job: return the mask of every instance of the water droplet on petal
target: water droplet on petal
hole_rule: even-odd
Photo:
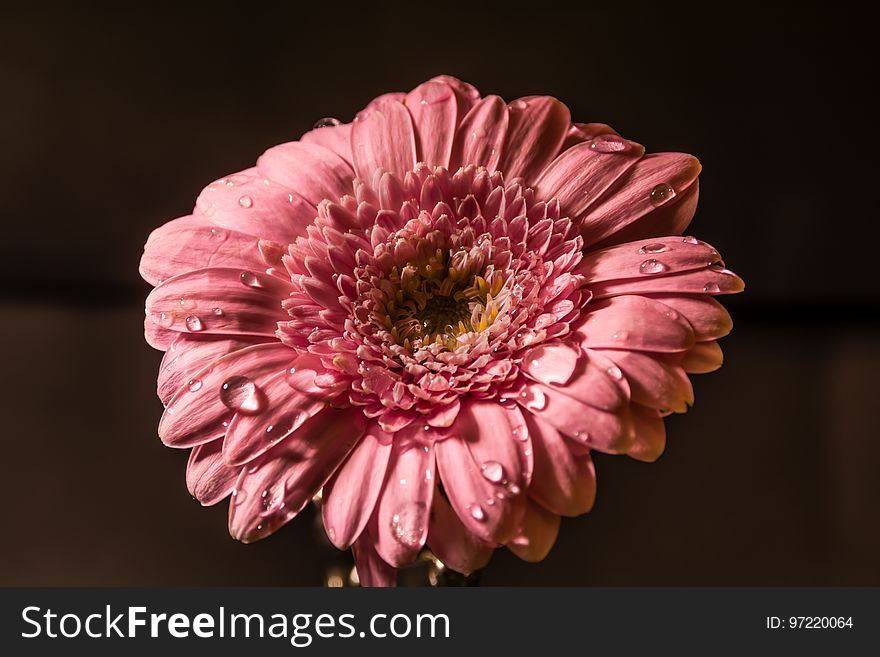
[[[485,513],[482,507],[478,504],[475,504],[470,507],[470,515],[476,520],[481,521],[485,519]]]
[[[423,542],[425,533],[425,514],[426,507],[424,503],[419,502],[406,506],[393,515],[391,519],[391,523],[392,534],[397,541],[406,546],[413,547],[418,545]]]
[[[689,244],[695,244],[693,245],[699,244],[699,240],[692,236],[685,236],[682,241]]]
[[[190,315],[185,318],[185,325],[188,330],[192,332],[198,332],[204,330],[204,325],[200,318],[194,315]]]
[[[583,443],[589,442],[590,438],[588,432],[584,431],[576,431],[573,437],[577,440]]]
[[[483,477],[493,483],[500,483],[504,477],[504,470],[502,465],[496,461],[486,461],[480,466]]]
[[[709,282],[704,286],[703,291],[709,294],[716,294],[720,293],[720,288],[717,284],[713,282]]]
[[[189,390],[192,392],[195,392],[202,388],[202,383],[201,379],[196,378],[188,381],[187,385]]]
[[[645,274],[656,274],[661,273],[667,270],[667,267],[661,262],[655,259],[649,259],[641,262],[639,269],[640,273]]]
[[[523,100],[514,100],[509,106],[511,110],[517,111],[521,111],[526,109],[529,105]]]
[[[312,129],[318,129],[326,127],[332,127],[340,125],[341,121],[338,119],[333,117],[324,117],[315,122]]]
[[[253,201],[250,196],[244,195],[239,198],[238,203],[242,208],[251,208],[253,205]]]
[[[623,378],[623,374],[619,367],[613,365],[607,369],[608,374],[613,378],[617,380],[621,380]]]
[[[675,192],[671,185],[667,183],[659,183],[650,191],[650,200],[653,205],[658,206],[662,205],[671,199],[675,196]]]
[[[232,376],[221,385],[219,396],[222,403],[232,410],[245,413],[256,413],[262,409],[262,393],[253,381],[243,376]]]
[[[667,249],[666,245],[661,243],[650,243],[652,244],[647,244],[641,247],[638,252],[641,254],[653,253],[657,253],[666,251]]]
[[[620,330],[622,331],[617,331],[612,335],[612,339],[618,341],[624,341],[628,339],[629,335],[628,331],[624,330]]]
[[[218,307],[216,307],[212,309],[213,314],[218,317],[223,317],[224,313],[222,309]]]
[[[614,134],[605,134],[594,137],[590,144],[590,148],[595,151],[602,153],[611,153],[622,152],[628,150],[629,146],[625,140],[619,136]]]
[[[248,287],[259,288],[263,287],[257,275],[250,271],[245,271],[240,274],[240,280],[242,284],[248,286]]]

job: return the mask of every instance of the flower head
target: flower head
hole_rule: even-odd
[[[378,97],[348,125],[326,118],[298,141],[270,148],[254,167],[212,183],[200,194],[193,212],[156,230],[147,241],[140,272],[155,288],[147,299],[146,338],[165,352],[157,387],[166,408],[158,432],[170,447],[193,448],[186,476],[191,493],[205,505],[230,496],[230,532],[244,542],[266,537],[292,518],[323,488],[323,525],[335,546],[354,549],[362,584],[393,584],[395,568],[412,562],[426,543],[449,567],[467,573],[485,565],[495,547],[505,545],[526,560],[541,560],[555,541],[560,517],[589,511],[596,491],[591,449],[653,461],[665,447],[664,414],[684,411],[693,400],[687,373],[711,371],[722,364],[716,340],[728,332],[732,322],[713,296],[743,289],[711,246],[682,234],[696,209],[698,161],[676,152],[650,155],[603,124],[572,124],[566,107],[551,97],[527,97],[509,104],[452,78],[440,76],[407,93]]]

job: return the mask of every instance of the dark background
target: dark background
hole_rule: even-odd
[[[151,228],[189,211],[205,183],[251,164],[266,147],[296,138],[323,115],[349,120],[371,98],[389,90],[406,90],[437,73],[451,73],[504,98],[547,93],[566,101],[577,120],[607,122],[651,151],[680,150],[696,154],[703,163],[700,206],[691,230],[717,247],[747,283],[747,293],[726,300],[737,327],[722,343],[728,361],[720,372],[695,380],[697,404],[688,415],[670,418],[668,452],[654,465],[598,455],[599,496],[592,514],[564,522],[556,548],[542,564],[527,565],[501,550],[482,576],[484,584],[880,585],[880,449],[876,418],[880,365],[877,115],[866,94],[877,81],[868,19],[840,2],[829,6],[632,4],[616,9],[590,1],[569,6],[543,1],[535,3],[322,3],[148,4],[141,8],[89,3],[5,5],[0,20],[0,240],[0,409],[2,413],[0,585],[320,584],[332,555],[316,538],[309,511],[267,541],[242,547],[225,534],[225,505],[205,510],[190,499],[183,482],[186,455],[163,447],[154,433],[161,409],[153,388],[160,356],[142,341],[143,300],[149,289],[136,272],[143,243]]]

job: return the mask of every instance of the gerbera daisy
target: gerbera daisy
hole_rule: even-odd
[[[353,549],[362,585],[393,585],[397,569],[414,561],[426,544],[448,567],[466,574],[487,564],[494,548],[504,545],[526,560],[542,560],[556,539],[560,517],[582,514],[592,507],[596,480],[590,450],[655,460],[665,447],[664,414],[685,411],[694,398],[687,374],[719,368],[723,357],[715,340],[730,331],[730,317],[712,296],[744,289],[710,245],[683,234],[697,206],[698,160],[682,153],[651,154],[603,124],[572,123],[566,106],[552,97],[532,96],[507,103],[450,77],[436,77],[410,92],[381,95],[348,124],[325,118],[299,140],[268,149],[255,166],[212,183],[201,193],[192,214],[169,222],[150,235],[139,271],[155,288],[147,298],[145,333],[150,345],[166,351],[158,376],[158,393],[165,406],[158,433],[167,446],[192,449],[187,471],[188,490],[206,506],[230,497],[229,526],[233,537],[248,542],[264,538],[289,521],[322,489],[324,527],[334,546]]]

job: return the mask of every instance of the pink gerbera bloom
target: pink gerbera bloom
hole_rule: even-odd
[[[494,548],[504,544],[525,560],[542,560],[555,540],[561,517],[589,511],[596,491],[591,449],[653,461],[665,448],[664,414],[685,411],[694,398],[687,374],[715,370],[723,360],[715,340],[730,331],[730,317],[712,295],[742,291],[743,285],[708,244],[682,235],[696,209],[699,163],[693,156],[676,153],[645,154],[643,146],[619,137],[608,125],[572,123],[566,106],[552,97],[532,96],[507,103],[450,77],[437,77],[409,92],[381,95],[349,124],[325,118],[299,140],[270,148],[253,167],[210,184],[199,197],[192,214],[157,228],[146,244],[140,272],[155,288],[147,299],[145,333],[150,345],[166,351],[158,378],[158,395],[166,406],[158,431],[167,446],[192,449],[186,477],[190,492],[206,506],[230,496],[229,525],[233,537],[248,542],[268,536],[295,516],[323,488],[323,520],[329,539],[342,550],[352,546],[362,584],[385,585],[427,545],[448,566],[465,574],[486,565]]]

